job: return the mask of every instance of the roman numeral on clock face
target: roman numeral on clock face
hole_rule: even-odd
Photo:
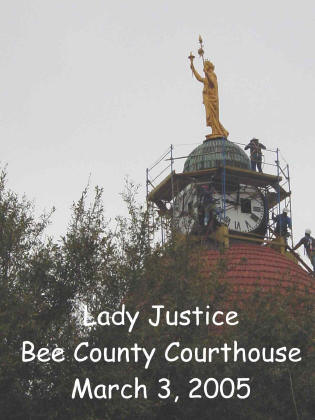
[[[247,220],[245,220],[245,223],[248,230],[252,230],[252,226],[249,224]]]
[[[250,216],[253,221],[256,222],[259,220],[259,217],[256,215],[252,213]]]
[[[240,223],[239,221],[235,221],[235,230],[239,230],[240,232],[241,228]]]

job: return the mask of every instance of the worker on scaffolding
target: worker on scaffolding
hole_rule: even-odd
[[[313,267],[313,271],[315,272],[315,240],[311,235],[311,230],[306,228],[305,232],[305,236],[291,249],[294,251],[300,247],[302,245],[304,245],[304,251],[305,249],[307,255],[311,262]]]
[[[199,211],[199,224],[210,233],[214,230],[215,216],[216,205],[216,201],[214,197],[215,190],[213,186],[205,184],[201,186],[200,192]]]
[[[273,212],[272,217],[272,218],[276,225],[274,230],[274,234],[278,237],[285,237],[285,241],[289,235],[288,229],[292,229],[292,222],[290,217],[288,216],[289,210],[286,206],[282,213],[275,216]]]
[[[262,173],[262,149],[266,150],[266,147],[261,143],[260,143],[258,139],[254,138],[252,139],[251,139],[249,144],[246,145],[244,149],[246,150],[250,149],[251,169],[256,172],[256,165],[259,172]]]

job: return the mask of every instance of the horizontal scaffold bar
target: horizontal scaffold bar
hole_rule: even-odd
[[[175,170],[171,173],[156,187],[148,194],[147,200],[157,204],[162,201],[169,202],[172,200],[172,182],[175,187],[176,195],[184,189],[188,185],[194,182],[206,182],[210,180],[210,178],[217,182],[221,182],[221,177],[224,169],[223,165],[219,167],[207,169],[191,172],[175,173]],[[263,173],[256,172],[251,170],[236,167],[226,166],[225,169],[225,173],[226,183],[233,183],[250,185],[258,187],[270,187],[277,188],[282,179],[281,177]],[[284,189],[280,187],[281,199],[283,199],[289,195]],[[270,198],[272,204],[275,199],[270,192]]]

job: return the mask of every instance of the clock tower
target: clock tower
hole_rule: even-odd
[[[255,173],[250,170],[250,162],[245,152],[236,144],[223,137],[207,139],[189,154],[185,162],[182,176],[193,181],[181,190],[174,200],[175,209],[174,216],[182,233],[194,233],[211,232],[206,229],[205,216],[207,204],[205,200],[205,194],[211,195],[212,204],[211,213],[215,219],[211,231],[216,227],[223,225],[227,227],[230,232],[241,234],[248,234],[253,233],[262,235],[266,234],[269,208],[265,194],[266,188],[274,188],[275,195],[278,184],[278,178],[269,175]]]
[[[244,149],[245,144],[234,142],[228,139],[229,134],[220,121],[219,114],[218,84],[213,63],[204,59],[203,43],[200,36],[200,47],[198,51],[203,63],[204,77],[199,74],[193,63],[195,57],[191,52],[189,57],[191,70],[197,81],[203,84],[202,96],[206,114],[206,125],[211,128],[211,133],[207,135],[205,140],[186,155],[176,156],[173,144],[151,168],[147,169],[147,202],[151,209],[158,212],[161,219],[162,230],[161,234],[162,242],[168,239],[163,227],[168,225],[167,221],[171,220],[172,229],[179,235],[189,235],[207,246],[208,254],[204,256],[210,269],[218,260],[224,249],[229,269],[226,274],[227,280],[240,287],[257,285],[257,277],[263,287],[265,283],[273,287],[275,282],[283,281],[283,290],[287,285],[287,281],[296,283],[299,288],[310,284],[309,273],[313,272],[291,248],[293,243],[292,228],[286,237],[277,236],[276,221],[284,208],[288,208],[291,218],[291,194],[289,166],[281,163],[278,149],[264,151],[269,160],[264,161],[262,173],[252,170],[251,162]],[[171,172],[163,179],[161,177],[169,167]],[[176,166],[180,161],[184,163],[179,171]],[[250,268],[242,263],[249,260]],[[233,261],[231,267],[228,261]]]

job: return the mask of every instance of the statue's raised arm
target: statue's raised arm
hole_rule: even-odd
[[[190,67],[193,73],[197,80],[203,83],[204,83],[204,78],[201,77],[201,76],[196,70],[193,63],[194,57],[191,52],[191,54],[188,58],[190,59]]]

